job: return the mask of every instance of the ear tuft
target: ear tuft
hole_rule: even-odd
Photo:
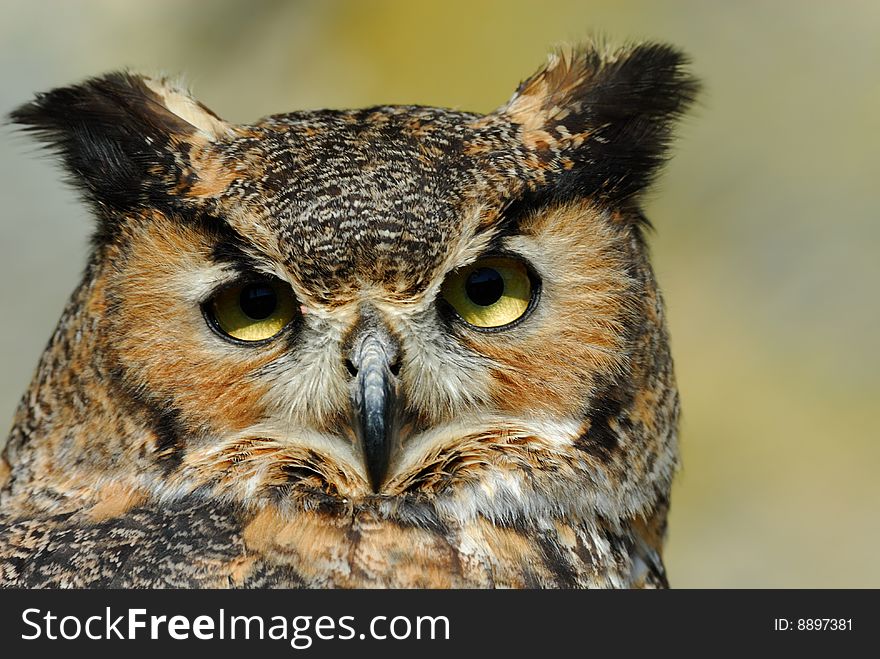
[[[192,173],[186,171],[189,151],[196,145],[204,145],[229,133],[229,126],[179,88],[167,82],[125,72],[118,72],[87,80],[79,85],[61,88],[37,95],[34,100],[11,113],[10,118],[57,151],[76,181],[99,207],[125,211],[141,205],[158,204],[168,200],[170,190]]]
[[[540,159],[542,168],[549,170],[551,184],[564,185],[569,193],[598,196],[607,201],[620,204],[636,196],[650,184],[664,161],[671,141],[673,125],[694,101],[699,90],[699,82],[686,70],[687,58],[673,47],[657,44],[643,44],[608,52],[595,45],[553,53],[544,68],[522,83],[510,101],[496,112],[519,126],[523,145]]]

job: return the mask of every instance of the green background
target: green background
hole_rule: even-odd
[[[880,481],[878,320],[880,131],[880,5],[876,1],[506,2],[461,1],[418,2],[45,1],[0,2],[0,111],[6,113],[33,93],[119,67],[184,75],[200,100],[229,120],[242,121],[295,109],[411,102],[487,112],[505,101],[521,79],[538,67],[552,46],[598,34],[613,42],[637,39],[667,40],[689,52],[706,88],[700,104],[681,126],[675,157],[648,202],[655,265],[668,305],[674,353],[683,400],[682,439],[684,466],[674,488],[667,561],[674,587],[880,587]],[[6,127],[0,134],[0,203],[3,219],[0,247],[0,346],[0,419],[7,423],[85,261],[90,221],[74,193],[28,139]]]

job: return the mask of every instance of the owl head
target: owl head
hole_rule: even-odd
[[[591,46],[557,52],[498,109],[486,115],[416,105],[296,112],[241,125],[226,122],[170,81],[118,72],[40,95],[11,116],[55,150],[98,217],[92,255],[83,281],[65,312],[16,421],[7,451],[16,489],[39,481],[48,501],[90,496],[112,485],[161,501],[195,494],[251,507],[274,505],[283,510],[373,508],[385,515],[417,516],[430,507],[438,516],[512,521],[539,516],[611,521],[662,519],[677,458],[675,432],[678,404],[660,299],[648,260],[640,199],[666,157],[674,123],[693,100],[697,87],[679,51],[649,43],[613,51]]]

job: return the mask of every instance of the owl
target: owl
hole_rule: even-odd
[[[661,555],[672,481],[678,460],[676,430],[679,405],[660,294],[649,262],[640,199],[666,158],[674,125],[699,91],[684,55],[667,45],[646,43],[614,49],[592,44],[558,51],[499,108],[488,115],[416,105],[294,112],[243,125],[226,122],[172,81],[121,71],[41,94],[10,116],[55,151],[97,218],[90,259],[17,411],[0,467],[0,585],[23,587],[569,588],[667,586]]]

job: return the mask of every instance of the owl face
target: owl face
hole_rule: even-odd
[[[371,505],[386,509],[427,501],[472,515],[509,516],[538,509],[621,518],[653,507],[665,496],[676,460],[674,437],[677,402],[659,300],[642,239],[638,198],[663,159],[672,124],[696,91],[678,53],[662,46],[645,46],[609,54],[590,49],[558,55],[489,116],[420,107],[380,107],[357,111],[304,112],[273,116],[251,125],[229,125],[169,82],[120,73],[45,94],[13,115],[57,147],[100,216],[95,249],[73,321],[79,334],[68,340],[71,364],[83,360],[97,390],[64,412],[65,423],[99,424],[87,441],[106,444],[106,450],[90,452],[88,474],[123,479],[161,499],[199,491],[247,505],[269,500],[283,507]],[[83,447],[50,430],[44,444],[70,457]],[[74,341],[90,345],[80,356]]]
[[[108,246],[107,296],[115,302],[105,330],[114,339],[110,360],[121,388],[153,409],[165,428],[161,459],[189,470],[234,475],[228,486],[252,488],[251,478],[285,484],[295,472],[321,491],[344,498],[435,489],[450,479],[490,466],[462,458],[485,443],[542,442],[547,450],[580,437],[590,394],[625,368],[626,335],[641,286],[627,270],[628,233],[607,228],[610,216],[588,205],[568,204],[520,218],[504,232],[484,221],[485,207],[466,209],[462,221],[448,237],[449,249],[432,263],[433,244],[411,250],[408,258],[388,258],[388,273],[422,263],[425,283],[406,292],[376,267],[376,258],[351,259],[350,269],[330,276],[349,277],[345,293],[330,297],[286,257],[279,244],[270,253],[224,226],[154,215],[124,228],[126,249]],[[457,462],[462,473],[447,472]],[[324,267],[314,266],[317,282]]]

